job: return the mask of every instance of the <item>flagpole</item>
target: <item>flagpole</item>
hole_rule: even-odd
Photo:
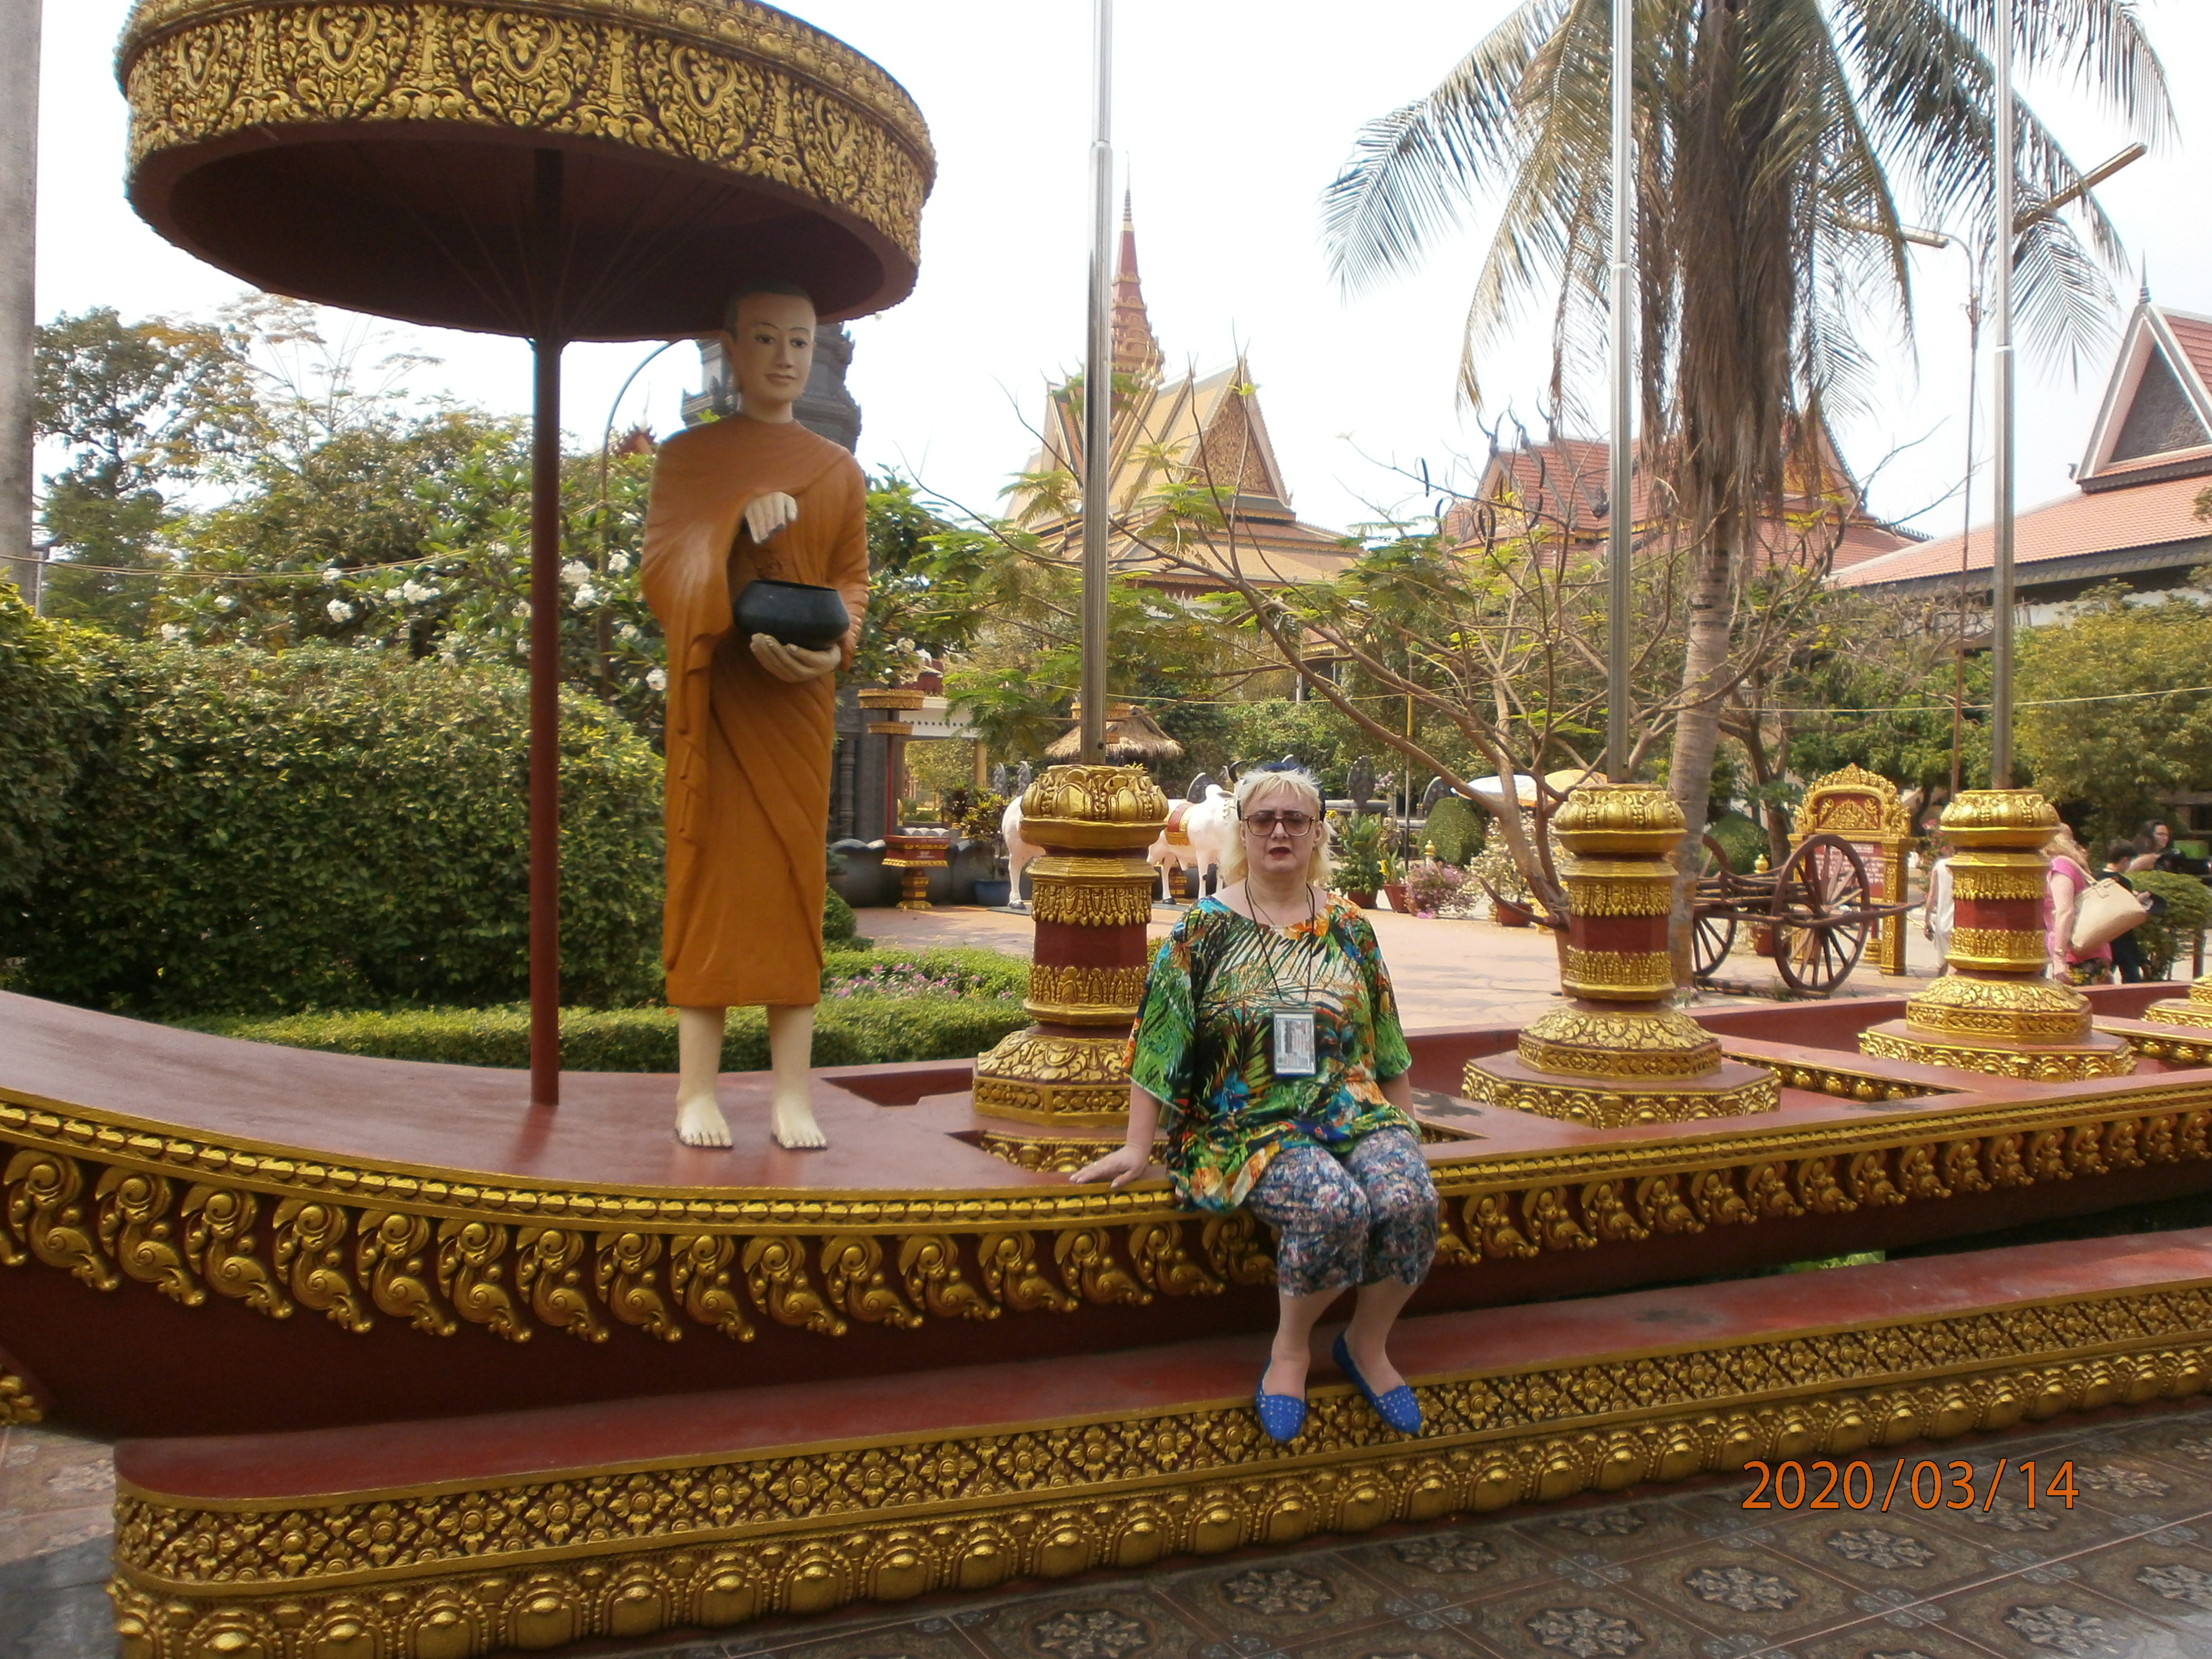
[[[1994,167],[1996,175],[1993,363],[1995,415],[1993,558],[1991,615],[1993,685],[1992,689],[1990,786],[2008,789],[2013,785],[2013,679],[2014,606],[2014,476],[2015,402],[2013,330],[2013,276],[2015,240],[2014,124],[2013,94],[2013,0],[2000,0],[1996,10]]]
[[[1628,676],[1630,650],[1632,491],[1631,417],[1632,285],[1630,241],[1632,193],[1633,0],[1613,0],[1612,47],[1612,204],[1609,337],[1611,413],[1607,524],[1608,625],[1607,778],[1613,782],[1628,782],[1630,715]]]
[[[1111,284],[1113,154],[1110,138],[1112,40],[1112,0],[1093,0],[1094,108],[1091,152],[1092,213],[1085,410],[1079,744],[1084,763],[1102,764],[1105,756],[1109,484],[1110,477],[1112,390]]]

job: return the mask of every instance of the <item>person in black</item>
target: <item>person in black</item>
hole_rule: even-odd
[[[2118,935],[2110,941],[2113,963],[2121,983],[2139,983],[2144,979],[2144,962],[2133,929]],[[2101,878],[2113,880],[2132,891],[2136,890],[2128,875],[2139,855],[2139,842],[2121,837],[2109,842],[2107,860]]]
[[[2163,821],[2146,820],[2130,847],[2130,857],[2126,867],[2130,872],[2157,871],[2172,873],[2188,873],[2187,862],[2173,844],[2170,827]]]

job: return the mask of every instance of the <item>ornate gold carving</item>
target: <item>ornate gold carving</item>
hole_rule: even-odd
[[[1957,899],[1972,902],[1985,901],[2039,902],[2045,893],[2047,862],[2039,853],[2013,853],[1986,850],[1954,854],[1952,863],[1954,895]]]
[[[358,1334],[370,1325],[359,1291],[345,1272],[343,1244],[351,1218],[343,1206],[321,1201],[288,1199],[277,1205],[273,1219],[273,1261],[278,1279],[287,1281],[297,1303]]]
[[[1035,1237],[1028,1232],[1006,1232],[984,1235],[976,1250],[986,1293],[1016,1310],[1025,1312],[1040,1309],[1072,1313],[1079,1304],[1077,1299],[1064,1293],[1043,1275],[1036,1262]]]
[[[975,1136],[976,1144],[983,1150],[1019,1167],[1070,1175],[1124,1145],[1124,1137],[1044,1137],[984,1130]]]
[[[1036,845],[1052,848],[1141,851],[1155,839],[1168,817],[1168,801],[1151,776],[1138,766],[1062,765],[1048,768],[1034,781],[1021,799],[1025,836]]]
[[[1468,1097],[1492,1105],[1601,1127],[1774,1112],[1779,1106],[1779,1085],[1772,1073],[1763,1073],[1740,1084],[1695,1091],[1674,1091],[1623,1082],[1610,1091],[1596,1082],[1573,1083],[1502,1078],[1482,1070],[1479,1060],[1468,1062],[1462,1085]]]
[[[0,1427],[32,1425],[43,1421],[44,1413],[40,1401],[28,1383],[23,1378],[0,1368]]]
[[[2027,969],[2040,972],[2046,960],[2047,942],[2041,931],[1959,927],[1952,930],[1947,951],[1947,960],[1960,967],[2002,972]]]
[[[152,1285],[185,1307],[197,1307],[205,1300],[205,1291],[174,1238],[175,1222],[170,1214],[176,1196],[173,1182],[121,1167],[111,1167],[101,1175],[97,1188],[99,1237],[103,1247],[127,1277]]]
[[[1129,1230],[1129,1256],[1139,1279],[1146,1285],[1169,1296],[1212,1295],[1222,1292],[1224,1284],[1191,1256],[1186,1236],[1187,1222],[1141,1224]]]
[[[2150,1004],[2139,1017],[2143,1022],[2212,1030],[2212,975],[2194,980],[2185,999],[2166,999]]]
[[[1122,1061],[1125,1036],[1065,1037],[1029,1029],[1010,1034],[977,1061],[973,1096],[974,1108],[981,1115],[1055,1125],[1109,1125],[1126,1122],[1128,1080]]]
[[[1036,1019],[1064,1023],[1132,1024],[1139,1011],[1147,972],[1144,966],[1052,966],[1036,963],[1031,967],[1026,1009]]]
[[[1862,1051],[1877,1056],[2028,1080],[2058,1081],[2129,1075],[2136,1066],[2135,1051],[2124,1042],[2115,1050],[2041,1050],[2033,1052],[1924,1041],[1903,1034],[1869,1030],[1860,1035]]]
[[[743,1252],[741,1266],[755,1304],[779,1322],[830,1335],[843,1335],[848,1322],[830,1310],[815,1290],[807,1271],[804,1243],[790,1236],[766,1235],[750,1240]]]
[[[1654,1000],[1668,995],[1674,989],[1671,964],[1666,951],[1632,952],[1587,950],[1571,945],[1564,950],[1560,984],[1569,995],[1622,1000]]]
[[[854,1446],[831,1443],[695,1462],[566,1470],[458,1490],[337,1494],[287,1505],[196,1505],[127,1486],[118,1495],[115,1607],[125,1653],[149,1659],[199,1659],[218,1653],[375,1653],[407,1659],[595,1638],[635,1640],[666,1626],[727,1624],[765,1614],[821,1612],[846,1600],[984,1588],[1018,1575],[1044,1577],[1370,1527],[1740,1468],[1748,1461],[1826,1456],[2203,1392],[2212,1372],[2212,1295],[2195,1285],[2160,1285],[2094,1297],[1764,1334],[1686,1349],[1657,1347],[1612,1364],[1460,1371],[1416,1384],[1429,1428],[1412,1455],[1340,1384],[1317,1387],[1306,1433],[1292,1449],[1257,1443],[1248,1406],[1198,1406],[1097,1424],[1037,1423]]]
[[[1686,1015],[1670,1009],[1594,1012],[1571,1007],[1553,1010],[1523,1030],[1516,1045],[1520,1059],[1534,1070],[1603,1078],[1694,1078],[1711,1073],[1721,1062],[1721,1048],[1717,1039]]]
[[[2055,808],[2039,792],[2030,789],[1961,791],[1945,809],[1940,823],[1945,834],[1961,848],[2012,848],[2038,850],[2060,822]]]
[[[911,258],[918,257],[919,217],[935,167],[926,125],[911,100],[883,70],[834,39],[765,6],[668,0],[503,0],[495,7],[388,3],[309,4],[282,0],[142,0],[127,23],[118,60],[131,111],[131,168],[158,152],[246,131],[336,122],[440,124],[536,131],[622,145],[758,179],[832,205],[863,221]]]
[[[1275,1281],[1275,1264],[1267,1246],[1267,1229],[1246,1211],[1242,1209],[1225,1214],[1209,1215],[1201,1225],[1201,1246],[1213,1271],[1230,1283],[1240,1285],[1272,1284]]]
[[[2003,1037],[2017,1042],[2065,1042],[2081,1039],[2089,1030],[2088,1004],[2079,992],[2040,976],[1993,980],[1952,974],[1938,979],[1907,1001],[1907,1020],[1916,1031],[1937,1036]]]
[[[1772,1069],[1782,1086],[1870,1103],[1888,1101],[1902,1101],[1942,1092],[1936,1085],[1904,1081],[1837,1066],[1809,1066],[1793,1064],[1761,1054],[1729,1052],[1727,1058]]]
[[[1793,836],[1801,838],[1817,833],[1832,833],[1856,839],[1909,839],[1912,834],[1911,824],[1899,801],[1898,788],[1891,781],[1852,763],[1813,781],[1793,816]]]
[[[1653,862],[1572,858],[1561,875],[1569,888],[1572,914],[1588,916],[1663,916],[1671,913],[1674,878],[1670,867]]]
[[[1552,819],[1553,829],[1563,844],[1577,857],[1620,856],[1660,858],[1670,852],[1685,831],[1686,823],[1680,809],[1662,788],[1649,784],[1586,783],[1575,788]]]
[[[1147,866],[1142,882],[1103,878],[1059,881],[1037,880],[1033,890],[1032,915],[1036,921],[1091,927],[1146,925],[1151,919],[1155,879]],[[1036,860],[1030,866],[1033,873],[1045,860]]]
[[[909,1298],[930,1316],[940,1318],[993,1319],[1000,1317],[1000,1308],[963,1279],[957,1241],[942,1234],[917,1234],[902,1241],[898,1259],[898,1271]]]

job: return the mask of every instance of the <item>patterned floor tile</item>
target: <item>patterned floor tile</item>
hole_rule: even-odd
[[[830,1634],[817,1640],[780,1645],[774,1650],[779,1659],[975,1659],[973,1651],[945,1620],[926,1621],[939,1624],[938,1630],[924,1629],[924,1621],[908,1620],[881,1624]],[[1066,1653],[1058,1659],[1133,1659],[1132,1655],[1101,1652],[1091,1654]]]
[[[1876,1619],[1790,1644],[1787,1649],[1756,1655],[1756,1659],[1989,1659],[1990,1650],[1941,1626],[1924,1624],[1908,1631]]]
[[[2172,1626],[2096,1594],[2075,1580],[2039,1583],[2020,1577],[1975,1591],[1948,1597],[1935,1604],[1945,1613],[1947,1626],[2006,1659],[2201,1659],[2204,1648]]]
[[[1708,1633],[1610,1584],[1592,1589],[1561,1582],[1547,1586],[1539,1585],[1469,1605],[1474,1618],[1465,1632],[1487,1653],[1501,1659],[1704,1659]]]
[[[1288,1649],[1287,1659],[1477,1659],[1479,1650],[1471,1645],[1462,1631],[1436,1619],[1414,1619],[1387,1622]],[[1462,1609],[1452,1610],[1467,1618]]]
[[[1195,1659],[1215,1638],[1161,1597],[1144,1589],[1101,1583],[1027,1601],[998,1618],[963,1627],[957,1634],[1004,1659]],[[1229,1659],[1225,1652],[1208,1659]]]
[[[1202,1623],[1233,1636],[1255,1639],[1272,1647],[1305,1642],[1411,1612],[1408,1599],[1350,1569],[1339,1551],[1249,1558],[1226,1565],[1161,1577],[1153,1588]],[[1054,1656],[1053,1659],[1085,1659],[1084,1656]]]
[[[2212,1558],[2173,1534],[2175,1529],[2146,1537],[2126,1539],[2073,1559],[2067,1564],[2075,1569],[2079,1583],[2166,1625],[2191,1634],[2203,1651],[2212,1652]]]
[[[1796,1517],[1781,1529],[1774,1548],[1860,1590],[1902,1589],[1922,1595],[1979,1581],[2002,1570],[1990,1565],[1986,1539],[1971,1539],[1925,1522],[1919,1516],[1849,1511]]]
[[[1455,1600],[1499,1592],[1534,1575],[1550,1576],[1552,1556],[1533,1545],[1518,1529],[1492,1522],[1443,1528],[1345,1550],[1342,1558],[1402,1595],[1421,1596],[1437,1593]]]
[[[1740,1494],[1732,1488],[1713,1488],[1688,1501],[1665,1493],[1543,1508],[1522,1515],[1509,1523],[1520,1538],[1547,1554],[1572,1558],[1595,1556],[1616,1564],[1663,1553],[1709,1534],[1716,1522],[1736,1529],[1755,1524],[1742,1518]]]
[[[1796,1637],[1828,1630],[1864,1615],[1855,1605],[1853,1588],[1775,1550],[1763,1547],[1729,1549],[1704,1542],[1664,1557],[1637,1563],[1633,1589],[1642,1598],[1665,1607],[1685,1621],[1714,1636],[1751,1635],[1764,1642],[1783,1644]]]

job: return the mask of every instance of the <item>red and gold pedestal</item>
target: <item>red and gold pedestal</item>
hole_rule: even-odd
[[[932,908],[927,895],[931,872],[947,868],[950,838],[945,834],[902,830],[886,836],[884,867],[902,872],[902,896],[896,907],[902,910],[927,910]]]
[[[1667,858],[1686,829],[1682,813],[1663,790],[1650,785],[1586,785],[1574,791],[1552,822],[1558,838],[1573,857],[1564,873],[1571,916],[1561,974],[1569,1005],[1544,1016],[1521,1032],[1516,1054],[1480,1057],[1468,1063],[1462,1085],[1469,1098],[1597,1127],[1734,1115],[1775,1110],[1780,1087],[1771,1070],[1723,1060],[1717,1040],[1670,1004],[1675,988],[1667,942],[1674,877]]]
[[[2136,1054],[2125,1039],[2093,1030],[2088,1004],[2077,990],[2048,977],[2042,910],[2049,864],[2042,847],[2060,821],[2053,807],[2035,790],[1963,791],[1943,812],[1942,828],[1960,850],[1951,858],[1954,920],[1947,957],[1951,972],[1909,1000],[1905,1018],[1875,1025],[1860,1035],[1861,1051],[1874,1055],[2026,1079],[2071,1079],[2125,1074],[2134,1070]]]
[[[1142,999],[1156,872],[1142,856],[1166,821],[1168,803],[1157,784],[1138,766],[1053,766],[1036,780],[1022,799],[1024,834],[1045,854],[1031,863],[1035,943],[1027,1009],[1036,1023],[1005,1038],[977,1063],[974,1098],[976,1115],[1009,1127],[981,1126],[986,1146],[1032,1167],[1071,1168],[1120,1143],[1127,1124],[1127,1077],[1122,1054]]]
[[[2148,1006],[2138,1018],[2146,1023],[2188,1028],[2212,1037],[2212,974],[2194,980],[2185,998],[2159,1000]]]

